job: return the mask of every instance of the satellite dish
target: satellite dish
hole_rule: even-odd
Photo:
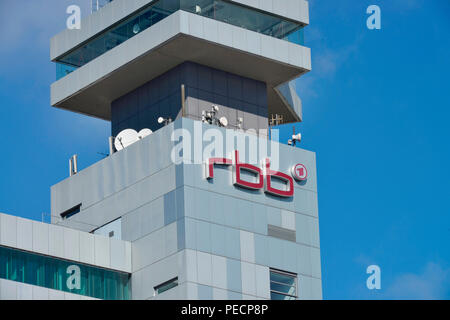
[[[159,117],[158,119],[158,123],[161,124],[166,120],[162,117]]]
[[[133,129],[126,129],[119,133],[115,139],[114,145],[117,151],[118,150],[119,151],[125,148],[139,140],[139,137],[137,132]]]
[[[220,125],[224,127],[227,127],[228,125],[228,121],[226,117],[221,117],[219,120]]]
[[[148,136],[153,133],[152,130],[145,128],[146,129],[142,129],[138,134],[138,138],[141,139],[146,138],[144,137]]]
[[[148,129],[143,129],[138,133],[136,130],[132,129],[126,129],[119,133],[115,139],[114,144],[116,150],[119,151],[123,149],[153,133],[152,130]]]

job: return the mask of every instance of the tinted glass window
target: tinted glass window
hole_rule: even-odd
[[[297,297],[297,276],[294,274],[277,270],[270,270],[270,280],[271,300],[295,300]]]
[[[129,274],[104,269],[83,264],[18,250],[0,246],[0,278],[67,292],[103,299],[118,300],[129,299],[130,295],[129,290],[129,286],[130,278]]]

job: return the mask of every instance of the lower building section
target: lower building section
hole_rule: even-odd
[[[30,299],[35,300],[60,299],[97,299],[122,300],[131,298],[131,243],[101,235],[84,232],[64,227],[26,219],[5,214],[0,214],[0,299]]]
[[[320,252],[315,153],[268,140],[267,137],[219,127],[184,118],[176,120],[126,148],[81,171],[52,187],[52,225],[0,214],[0,277],[9,283],[3,285],[2,297],[20,297],[20,286],[32,285],[34,291],[50,298],[57,290],[60,297],[68,293],[102,299],[228,299],[232,300],[243,299],[301,300],[322,298]],[[211,147],[211,139],[201,139],[213,133],[217,138],[231,139],[217,145],[213,155],[196,160],[196,150],[204,151]],[[181,149],[184,161],[177,163],[172,156]],[[262,163],[265,153],[270,145],[271,162]],[[183,139],[174,139],[179,133]],[[224,149],[230,146],[231,154]]]
[[[121,300],[130,298],[129,278],[129,274],[105,269],[34,253],[0,246],[0,278],[51,289],[102,299]]]

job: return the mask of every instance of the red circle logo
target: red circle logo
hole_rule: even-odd
[[[296,164],[296,165],[292,167],[292,175],[296,180],[303,181],[307,179],[308,173],[306,167],[302,164]]]

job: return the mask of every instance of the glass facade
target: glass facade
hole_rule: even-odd
[[[193,13],[236,26],[260,33],[280,39],[303,45],[303,30],[303,26],[299,23],[291,21],[281,17],[258,11],[252,8],[245,7],[240,5],[221,0],[180,0],[181,9]]]
[[[77,67],[61,63],[56,63],[56,80],[58,80],[63,77],[64,77],[70,73],[77,69]]]
[[[221,0],[158,0],[151,5],[145,7],[135,14],[105,31],[57,60],[60,65],[57,69],[57,79],[59,79],[77,68],[91,61],[97,57],[119,45],[139,33],[160,21],[178,10],[182,10],[227,23],[250,30],[298,44],[303,45],[304,41],[303,36],[303,28],[302,24],[279,17],[234,4]]]
[[[297,293],[297,276],[294,274],[281,271],[277,270],[272,270],[271,268],[270,273],[270,282],[271,300],[296,300],[298,296]]]
[[[114,300],[124,300],[130,298],[130,274],[113,271],[55,258],[23,251],[0,246],[0,278],[67,292],[103,299]]]

